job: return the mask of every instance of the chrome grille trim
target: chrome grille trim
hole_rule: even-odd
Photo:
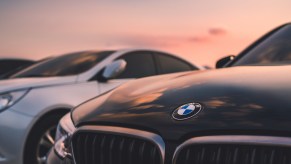
[[[109,126],[85,126],[78,128],[78,130],[73,134],[73,138],[78,132],[100,132],[110,134],[116,134],[120,135],[129,136],[135,138],[143,139],[149,141],[158,147],[161,155],[161,160],[162,158],[161,164],[163,164],[165,160],[165,143],[162,138],[162,137],[154,133],[149,132],[135,129],[121,127]],[[73,146],[71,141],[71,145],[74,163],[76,164],[75,158],[74,154],[75,154]]]
[[[251,145],[249,144],[256,145],[276,146],[287,147],[291,147],[291,138],[287,137],[283,137],[263,136],[241,135],[220,135],[218,136],[211,136],[195,137],[187,140],[177,147],[173,156],[173,160],[172,163],[175,164],[177,163],[177,158],[179,155],[180,151],[184,149],[185,147],[190,145],[211,144],[234,144]]]

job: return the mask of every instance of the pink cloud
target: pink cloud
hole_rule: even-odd
[[[219,35],[223,35],[227,34],[227,30],[223,28],[210,28],[208,31],[209,34],[212,35],[216,36]]]
[[[171,35],[166,36],[152,35],[138,35],[140,34],[134,35],[126,35],[112,36],[108,38],[103,40],[106,44],[105,45],[109,47],[112,46],[120,46],[141,47],[152,47],[156,48],[163,47],[178,47],[185,44],[193,44],[197,43],[202,44],[210,44],[208,43],[216,39],[214,38],[218,36],[223,36],[227,34],[227,30],[222,28],[209,28],[206,33],[199,33],[195,35],[189,36],[179,36],[175,35],[171,36]]]

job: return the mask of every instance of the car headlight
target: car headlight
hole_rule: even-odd
[[[16,103],[22,98],[29,92],[28,88],[27,90],[21,90],[9,92],[1,94],[0,95],[0,112],[1,112],[8,108],[12,106]]]
[[[70,112],[61,119],[57,128],[56,136],[55,141],[56,141],[54,147],[55,151],[60,157],[64,158],[69,156],[70,158],[72,155],[71,149],[70,147],[71,137],[73,133],[74,133],[76,129],[71,118]]]

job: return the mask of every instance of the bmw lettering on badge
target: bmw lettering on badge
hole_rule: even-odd
[[[176,120],[183,120],[188,119],[195,116],[196,115],[202,110],[202,105],[198,103],[187,103],[189,104],[185,104],[181,106],[174,110],[173,115],[172,113],[172,117]]]

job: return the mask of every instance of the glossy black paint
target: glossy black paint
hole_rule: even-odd
[[[190,137],[208,134],[208,135],[231,134],[254,134],[277,135],[291,135],[291,103],[290,99],[291,95],[291,76],[287,76],[291,70],[291,66],[241,66],[216,70],[182,73],[146,78],[134,81],[126,84],[104,95],[90,101],[76,108],[72,113],[73,120],[77,127],[84,125],[111,125],[125,127],[131,127],[151,131],[161,135],[165,141],[171,141],[180,142]],[[204,105],[204,109],[196,116],[190,119],[182,121],[177,121],[172,118],[172,112],[178,107],[184,104],[192,102],[197,102]]]

